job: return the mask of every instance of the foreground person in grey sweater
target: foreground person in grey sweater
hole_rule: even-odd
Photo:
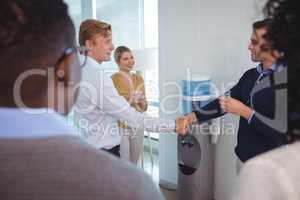
[[[163,199],[162,195],[152,181],[150,177],[130,164],[125,163],[102,151],[91,147],[75,134],[74,130],[66,125],[66,119],[61,115],[66,115],[70,110],[77,96],[76,84],[80,81],[81,71],[77,55],[77,50],[74,46],[74,27],[67,13],[67,6],[60,0],[28,0],[24,1],[12,0],[1,0],[0,6],[0,124],[0,199],[7,200],[17,199],[22,200],[70,200],[123,199],[127,200],[140,199],[152,200]],[[86,49],[81,49],[82,53],[86,55]]]
[[[98,199],[109,200],[122,199],[126,200],[141,199],[155,200],[162,199],[161,194],[148,176],[131,165],[123,163],[119,159],[91,147],[84,142],[80,138],[73,136],[49,136],[33,139],[0,139],[0,199],[7,200],[15,199],[42,200],[94,200]]]

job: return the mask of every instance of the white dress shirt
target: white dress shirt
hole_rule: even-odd
[[[80,90],[74,111],[75,120],[80,130],[87,142],[98,148],[104,148],[109,149],[120,144],[121,137],[119,131],[118,124],[118,120],[122,121],[132,128],[144,129],[149,131],[160,132],[174,132],[175,128],[175,120],[164,120],[150,117],[143,113],[137,111],[129,105],[125,98],[119,95],[115,87],[109,74],[105,73],[98,62],[92,58],[88,57],[86,64],[83,68],[82,80],[80,86]]]
[[[37,138],[53,136],[68,135],[72,135],[76,136],[76,130],[72,126],[68,126],[67,119],[63,116],[55,112],[54,110],[45,108],[37,109],[28,109],[12,108],[8,108],[0,107],[0,120],[1,124],[0,129],[0,139],[18,139]]]

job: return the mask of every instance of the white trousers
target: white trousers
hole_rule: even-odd
[[[143,147],[144,130],[142,129],[122,128],[120,128],[121,139],[120,150],[121,159],[132,162],[133,164],[137,164]]]

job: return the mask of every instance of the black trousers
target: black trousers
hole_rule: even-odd
[[[112,154],[120,158],[120,145],[118,145],[110,149],[105,149],[103,148],[101,149]]]

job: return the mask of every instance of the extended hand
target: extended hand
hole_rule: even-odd
[[[190,113],[185,116],[187,119],[189,123],[190,124],[195,123],[197,120],[196,114],[193,112]]]
[[[182,135],[186,135],[190,127],[193,123],[197,121],[195,113],[192,112],[185,116],[177,118],[176,121],[176,131],[177,133]]]
[[[176,122],[176,133],[180,134],[181,135],[186,135],[188,131],[189,127],[189,123],[187,118],[185,117],[178,117],[175,122]]]
[[[220,99],[219,97],[219,102],[222,109],[226,112],[231,113],[235,115],[241,116],[247,119],[249,119],[251,115],[252,111],[253,113],[252,109],[245,105],[241,102],[240,101],[230,97],[221,97]]]

